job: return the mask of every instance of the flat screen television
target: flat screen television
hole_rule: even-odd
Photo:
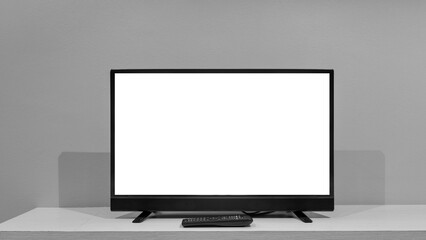
[[[120,211],[184,211],[330,211],[334,209],[333,172],[333,70],[319,69],[121,69],[111,71],[111,211]]]

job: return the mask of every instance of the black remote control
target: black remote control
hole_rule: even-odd
[[[183,227],[242,227],[249,226],[253,221],[251,217],[247,215],[229,215],[225,216],[217,216],[203,217],[199,217],[183,219],[182,222]]]

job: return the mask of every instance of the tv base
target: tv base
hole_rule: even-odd
[[[296,218],[305,223],[312,223],[313,221],[302,211],[292,211],[292,212]],[[142,213],[135,218],[132,222],[133,223],[140,223],[142,222],[152,214],[154,212],[148,211],[142,211]],[[250,215],[249,213],[248,215]]]
[[[142,213],[133,220],[132,223],[140,223],[144,221],[152,212],[150,211],[142,211]]]
[[[312,221],[306,214],[301,211],[292,211],[296,218],[297,218],[303,222],[306,223],[312,223]]]

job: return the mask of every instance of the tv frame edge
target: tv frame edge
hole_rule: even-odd
[[[334,209],[334,69],[111,69],[110,74],[110,125],[111,129],[110,140],[111,153],[110,160],[111,173],[110,180],[110,210],[113,211],[333,211]],[[114,115],[115,111],[114,104],[114,92],[115,80],[114,78],[116,73],[223,73],[330,73],[330,79],[330,165],[330,195],[223,195],[119,195],[115,195],[114,188],[114,154]],[[301,177],[303,177],[303,169],[298,169]],[[143,179],[143,170],[141,170],[141,179]]]

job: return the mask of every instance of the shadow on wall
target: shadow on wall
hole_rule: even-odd
[[[385,204],[385,155],[380,151],[335,151],[334,170],[335,203],[337,204],[372,205],[378,205]]]
[[[110,153],[104,153],[72,152],[64,152],[59,156],[58,163],[58,177],[59,207],[100,207],[109,206],[110,192]]]
[[[58,161],[59,197],[59,207],[94,207],[109,206],[110,188],[110,153],[65,152],[64,152],[59,157]],[[335,151],[335,192],[336,204],[385,204],[385,157],[381,151]]]

